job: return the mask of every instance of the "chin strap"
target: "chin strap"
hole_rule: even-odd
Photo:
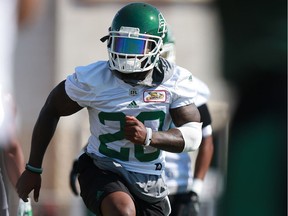
[[[101,38],[100,37],[100,41],[104,43],[104,42],[108,40],[110,36],[108,35],[105,36]]]
[[[110,35],[109,34],[105,36],[104,35],[101,39],[100,37],[100,41],[104,43],[106,41],[110,38]],[[111,30],[111,27],[109,27],[108,32],[112,31]]]

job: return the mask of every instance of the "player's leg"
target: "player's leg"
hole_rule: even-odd
[[[171,209],[172,209],[170,216],[180,216],[178,215],[185,216],[197,216],[199,212],[199,201],[197,200],[193,200],[192,193],[178,193],[180,194],[170,195],[169,197],[171,205]]]
[[[88,155],[84,154],[79,158],[79,177],[78,177],[81,190],[81,196],[87,208],[98,216],[105,215],[103,216],[110,215],[116,216],[121,215],[136,215],[136,211],[134,203],[133,198],[128,189],[124,184],[121,179],[118,175],[108,171],[102,170],[95,166],[93,161]]]
[[[184,207],[185,208],[186,203],[183,203],[181,197],[181,195],[177,194],[173,194],[175,195],[169,195],[169,198],[171,206],[171,212],[170,216],[178,216],[180,212],[181,214]]]
[[[109,194],[105,197],[103,199],[101,203],[101,211],[103,215],[111,215],[115,216],[126,215],[136,216],[136,211],[134,203],[130,196],[126,193],[121,191],[117,191]]]
[[[162,200],[155,203],[152,203],[146,202],[134,196],[135,198],[135,202],[137,214],[137,216],[170,216],[171,209],[170,204],[168,197],[167,197]]]

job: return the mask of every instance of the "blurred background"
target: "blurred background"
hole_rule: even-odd
[[[14,93],[18,108],[19,132],[23,147],[26,161],[28,160],[32,130],[42,106],[53,87],[73,72],[76,66],[85,65],[95,61],[108,59],[106,47],[99,39],[106,34],[116,12],[129,1],[114,0],[39,0],[33,17],[27,25],[19,31],[16,45],[13,81],[14,85]],[[228,122],[234,109],[235,101],[234,89],[223,80],[221,72],[221,38],[221,25],[218,12],[213,0],[153,0],[145,2],[153,4],[162,12],[167,22],[172,26],[176,40],[177,64],[188,69],[210,87],[211,97],[208,104],[212,115],[213,127],[215,139],[215,152],[210,172],[207,177],[206,190],[207,195],[203,196],[202,215],[208,216],[216,215],[216,211],[218,198],[221,193],[227,165],[227,154]],[[72,117],[62,119],[58,125],[58,129],[48,149],[43,163],[42,188],[40,192],[40,198],[38,203],[32,201],[34,216],[44,215],[55,216],[62,215],[76,216],[87,215],[85,208],[80,197],[75,197],[69,188],[69,175],[73,160],[87,140],[89,128],[85,109]],[[11,191],[10,199],[15,201],[17,196]],[[17,200],[14,205],[10,206],[12,211],[18,205]]]

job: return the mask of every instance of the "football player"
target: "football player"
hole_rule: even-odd
[[[171,204],[171,210],[172,208],[171,216],[196,216],[199,214],[200,206],[199,197],[201,194],[203,186],[204,178],[209,168],[212,159],[214,148],[212,133],[211,118],[207,103],[210,93],[209,89],[206,84],[194,76],[193,77],[198,92],[195,100],[195,104],[198,108],[201,116],[201,122],[203,122],[202,129],[202,139],[195,162],[194,171],[193,175],[191,171],[191,156],[186,152],[178,154],[167,152],[166,155],[166,166],[165,170],[166,182],[170,191],[169,197]],[[176,59],[175,40],[171,27],[169,25],[168,31],[163,40],[164,45],[160,55],[175,63]]]
[[[109,29],[109,34],[101,40],[107,42],[109,61],[98,61],[86,66],[77,67],[74,73],[58,84],[50,93],[38,117],[33,133],[29,160],[24,171],[17,184],[19,197],[26,201],[30,192],[34,190],[34,200],[38,201],[41,184],[42,162],[47,147],[54,133],[60,117],[71,115],[86,107],[89,113],[90,129],[91,133],[85,153],[79,157],[79,181],[82,198],[88,209],[97,215],[143,215],[156,216],[169,215],[170,211],[167,186],[164,180],[165,159],[163,150],[177,153],[197,150],[202,138],[200,116],[199,112],[194,103],[197,92],[190,71],[175,65],[160,57],[160,52],[167,29],[166,22],[161,12],[152,5],[144,3],[130,3],[119,10],[116,14]],[[172,120],[176,128],[169,128]]]

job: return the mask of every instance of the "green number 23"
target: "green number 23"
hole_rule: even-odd
[[[120,122],[120,131],[112,134],[111,133],[103,134],[99,136],[100,143],[99,152],[109,157],[116,158],[123,161],[128,161],[129,157],[130,149],[123,147],[118,151],[108,148],[109,142],[119,141],[124,139],[124,134],[123,130],[125,122],[125,114],[121,112],[108,113],[106,112],[100,112],[99,115],[100,122],[105,126],[105,120],[111,121]],[[150,120],[154,120],[159,121],[159,126],[158,130],[162,130],[163,122],[166,114],[162,111],[152,111],[150,112],[141,112],[136,118],[144,124],[144,121]],[[144,149],[142,145],[135,145],[135,149],[134,153],[136,158],[141,162],[148,162],[154,160],[159,156],[160,150],[158,149],[154,152],[148,153],[144,153]]]

